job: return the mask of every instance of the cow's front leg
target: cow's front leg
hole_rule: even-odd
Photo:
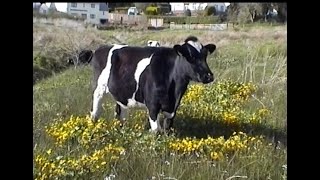
[[[103,97],[106,92],[104,87],[98,85],[93,94],[93,102],[92,106],[91,117],[93,120],[97,120],[99,118],[101,109],[102,101],[102,99]]]
[[[151,132],[157,133],[155,132],[160,132],[161,130],[160,122],[159,119],[159,115],[160,107],[152,106],[150,107],[148,107],[149,115],[149,121],[151,129],[150,128]]]
[[[165,116],[163,123],[163,128],[164,132],[168,132],[172,126],[173,125],[173,121],[175,116],[175,112],[170,113],[168,112],[163,111],[163,115]]]

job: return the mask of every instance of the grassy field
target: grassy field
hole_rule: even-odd
[[[183,100],[174,123],[174,133],[169,135],[154,135],[149,133],[146,112],[142,109],[129,110],[129,119],[123,127],[113,118],[115,105],[113,100],[108,96],[104,102],[102,118],[95,124],[88,117],[91,104],[91,89],[92,69],[88,66],[72,68],[39,81],[33,86],[34,96],[33,110],[34,164],[34,179],[103,179],[107,177],[111,179],[214,179],[220,180],[241,179],[271,179],[275,180],[286,179],[287,161],[287,150],[286,146],[287,130],[286,126],[287,118],[287,26],[263,27],[241,28],[218,32],[208,31],[176,31],[164,30],[159,32],[145,31],[90,31],[90,37],[96,41],[110,44],[122,42],[132,45],[145,45],[148,39],[159,40],[162,46],[172,46],[177,43],[182,43],[188,35],[196,35],[203,44],[212,43],[217,44],[217,50],[207,58],[209,65],[217,79],[214,84],[204,85],[194,83],[190,84],[188,91]],[[39,34],[45,36],[47,32],[53,37],[56,33],[61,35],[62,30],[57,28],[53,31],[48,28],[41,27],[34,31],[34,40]],[[59,37],[61,41],[74,41],[77,35],[67,38]],[[42,46],[34,44],[34,51]],[[67,30],[71,33],[77,30]]]

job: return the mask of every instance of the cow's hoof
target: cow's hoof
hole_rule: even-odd
[[[119,120],[120,121],[120,125],[121,129],[126,123],[126,120]]]
[[[94,113],[90,112],[90,117],[93,121],[97,121],[97,117]]]
[[[157,134],[156,135],[162,132],[160,131],[162,130],[156,129],[154,130],[150,129],[149,128],[149,132],[153,134]]]
[[[175,134],[175,129],[172,127],[168,128],[170,129],[166,129],[165,133],[166,135],[170,135]]]

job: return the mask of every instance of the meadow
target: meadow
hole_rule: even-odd
[[[115,101],[109,96],[104,99],[103,112],[99,121],[95,123],[88,116],[90,112],[92,92],[91,88],[92,68],[88,66],[66,67],[59,72],[38,80],[33,87],[33,149],[34,153],[33,172],[34,179],[172,179],[213,179],[220,180],[243,179],[257,180],[264,179],[287,179],[287,26],[257,26],[231,28],[226,31],[171,30],[153,31],[122,30],[100,31],[93,29],[76,29],[51,26],[39,26],[34,24],[34,55],[62,56],[61,52],[80,46],[94,48],[103,43],[126,43],[131,45],[144,46],[149,39],[160,41],[162,46],[172,46],[177,43],[181,44],[188,35],[195,35],[203,44],[215,43],[218,49],[206,59],[216,78],[216,82],[209,84],[191,83],[178,110],[171,134],[154,135],[148,131],[149,127],[146,111],[142,109],[133,109],[129,111],[129,118],[123,126],[114,117]],[[43,68],[39,62],[34,60],[34,66]],[[42,65],[50,66],[43,61]],[[55,64],[63,64],[62,60]]]

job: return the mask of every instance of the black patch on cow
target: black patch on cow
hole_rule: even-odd
[[[115,99],[125,105],[128,103],[128,99],[132,98],[133,93],[136,91],[136,82],[134,76],[134,74],[137,68],[137,64],[144,58],[149,58],[157,49],[153,47],[143,47],[145,48],[137,47],[132,47],[128,48],[124,47],[113,51],[113,54],[111,58],[111,62],[112,66],[111,67],[109,81],[108,83],[109,91]],[[136,94],[136,101],[143,103],[143,96],[139,90]]]

